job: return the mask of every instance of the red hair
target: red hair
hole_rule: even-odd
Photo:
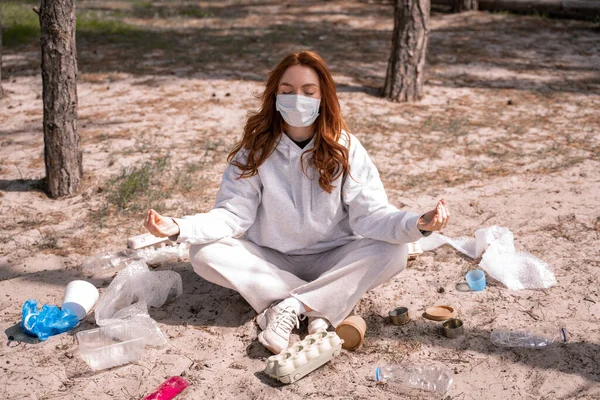
[[[349,174],[349,135],[347,147],[338,143],[343,131],[348,129],[342,118],[339,101],[336,92],[336,86],[324,60],[317,53],[310,51],[304,51],[287,55],[269,75],[264,92],[258,96],[263,102],[258,112],[250,113],[244,129],[244,134],[242,140],[236,144],[226,159],[242,171],[239,178],[250,177],[258,173],[258,168],[273,152],[283,131],[284,122],[282,116],[275,108],[278,85],[284,72],[291,66],[300,65],[311,67],[319,77],[321,96],[319,115],[314,123],[315,129],[315,139],[313,148],[303,153],[301,162],[304,173],[304,156],[308,154],[312,155],[312,163],[320,175],[319,184],[324,191],[331,193],[334,188],[332,184],[341,174]],[[245,164],[236,160],[232,162],[236,154],[243,149],[247,151],[247,159]]]

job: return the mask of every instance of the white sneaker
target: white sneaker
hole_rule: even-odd
[[[278,305],[274,305],[262,312],[257,318],[257,322],[262,331],[258,336],[259,342],[272,352],[278,354],[289,346],[289,341],[291,333],[294,327],[299,328],[299,322],[297,314],[291,306],[281,307]]]
[[[330,326],[328,321],[326,319],[318,317],[309,317],[308,320],[308,334],[313,334],[321,330],[327,330]]]

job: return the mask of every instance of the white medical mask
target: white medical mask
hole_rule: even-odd
[[[296,127],[306,127],[311,125],[315,121],[319,114],[320,99],[317,99],[295,94],[279,94],[276,98],[276,110],[279,111],[286,123],[291,126]]]

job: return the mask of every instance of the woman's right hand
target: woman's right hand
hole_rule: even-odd
[[[166,237],[180,234],[180,229],[177,223],[171,218],[162,216],[154,210],[150,209],[147,214],[144,224],[145,228],[153,235],[159,237]]]

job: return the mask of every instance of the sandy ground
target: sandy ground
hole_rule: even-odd
[[[391,5],[375,3],[331,1],[288,6],[274,2],[200,3],[208,11],[205,18],[133,15],[126,22],[140,30],[120,39],[83,32],[79,38],[79,123],[86,180],[80,195],[52,201],[40,189],[44,175],[40,62],[36,44],[5,49],[2,85],[10,96],[0,101],[0,327],[6,334],[0,348],[0,397],[7,399],[118,399],[141,398],[169,376],[182,374],[191,384],[183,398],[244,398],[581,399],[600,399],[600,29],[592,23],[501,14],[469,13],[458,15],[433,13],[424,100],[414,104],[394,104],[376,96],[384,78],[392,30]],[[287,51],[313,47],[325,57],[334,73],[346,122],[367,148],[378,167],[392,203],[402,208],[423,212],[445,197],[452,211],[452,222],[444,233],[449,236],[470,236],[479,228],[497,225],[508,227],[515,235],[517,249],[532,253],[550,263],[559,284],[547,290],[511,291],[495,281],[480,293],[458,292],[454,287],[476,263],[447,246],[423,254],[399,276],[364,296],[355,309],[369,323],[364,345],[357,351],[347,352],[295,384],[282,386],[262,373],[269,353],[258,343],[254,312],[237,293],[201,280],[185,260],[156,266],[181,273],[185,293],[150,313],[170,339],[168,348],[149,348],[141,361],[95,374],[79,359],[74,332],[95,327],[92,313],[74,331],[39,342],[24,336],[19,327],[21,305],[28,299],[60,305],[65,284],[80,277],[78,267],[87,255],[124,248],[127,237],[143,232],[141,217],[149,205],[174,216],[209,210],[214,200],[229,148],[239,139],[247,111],[254,110],[265,74]],[[445,365],[454,371],[454,385],[445,396],[373,383],[375,365],[400,362]],[[569,344],[541,351],[498,349],[488,340],[491,329],[504,326],[551,331],[565,325],[571,334]],[[420,317],[425,307],[437,304],[454,305],[466,324],[466,335],[453,341],[440,336],[440,324]],[[119,190],[126,175],[144,166],[151,175],[144,189],[127,199]],[[400,305],[410,308],[414,321],[400,328],[386,322],[387,311]],[[79,7],[100,12],[125,6],[120,3],[81,1]],[[90,279],[103,293],[112,276]]]

